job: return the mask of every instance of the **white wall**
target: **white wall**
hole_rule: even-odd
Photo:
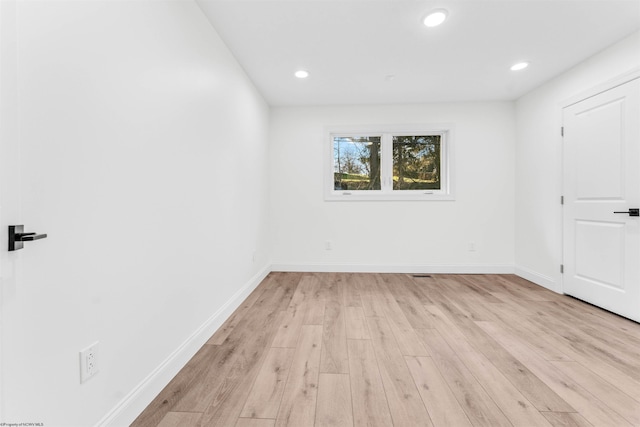
[[[398,271],[512,271],[513,262],[514,138],[514,104],[505,102],[490,103],[292,108],[273,108],[271,114],[270,139],[270,200],[274,248],[273,253],[274,269],[295,270]],[[329,202],[323,200],[324,145],[329,142],[324,133],[324,126],[417,124],[450,123],[455,124],[455,169],[456,201],[360,202]],[[333,250],[325,251],[325,241],[333,242]],[[471,241],[476,243],[477,252],[468,251]]]
[[[560,265],[562,261],[562,223],[560,199],[562,187],[562,146],[560,134],[562,102],[628,71],[640,65],[640,33],[635,33],[519,99],[516,104],[517,127],[515,216],[516,220],[515,243],[515,261],[517,273],[553,290],[561,291]]]
[[[104,419],[125,425],[220,324],[233,303],[261,279],[268,265],[267,192],[268,107],[193,1],[27,1],[18,3],[16,15],[12,13],[13,1],[2,1],[2,168],[0,172],[3,239],[8,223],[23,222],[29,230],[49,233],[48,239],[30,243],[21,252],[2,252],[2,422],[41,422],[48,426],[90,426]],[[99,340],[101,373],[84,384],[79,383],[78,350]],[[8,173],[4,166],[20,147],[22,155],[10,159],[21,166]],[[14,204],[22,198],[21,214]],[[16,132],[3,130],[16,123]]]

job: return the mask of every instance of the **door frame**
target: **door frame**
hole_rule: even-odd
[[[16,292],[18,279],[16,273],[20,264],[20,255],[7,250],[8,224],[20,224],[21,213],[20,196],[20,167],[17,161],[20,157],[18,111],[17,73],[18,25],[18,6],[16,0],[0,0],[0,164],[0,243],[1,247],[0,252],[0,412],[0,420],[4,419],[7,410],[5,397],[4,380],[6,375],[4,351],[6,347],[7,325],[6,309],[11,302],[9,297]]]
[[[637,66],[624,73],[572,96],[560,102],[559,107],[558,115],[560,127],[564,126],[563,114],[564,109],[584,100],[592,97],[627,83],[633,80],[640,78],[640,66]],[[564,196],[565,190],[564,173],[565,159],[564,139],[560,131],[558,134],[558,138],[561,145],[560,191],[559,198]],[[564,251],[565,247],[564,234],[564,203],[560,210],[560,264],[564,266]],[[559,289],[562,294],[566,295],[564,288],[564,274],[560,274],[560,278]]]

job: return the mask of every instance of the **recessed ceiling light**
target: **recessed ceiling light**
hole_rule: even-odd
[[[302,79],[306,78],[309,76],[309,72],[305,70],[299,70],[294,73],[295,77]]]
[[[526,62],[520,62],[515,64],[509,68],[513,71],[517,71],[522,70],[528,67],[530,63]]]
[[[425,26],[429,27],[433,27],[437,26],[441,24],[446,20],[448,13],[445,9],[439,9],[433,11],[426,16],[423,21]]]

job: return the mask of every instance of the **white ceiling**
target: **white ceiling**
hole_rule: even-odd
[[[270,105],[388,104],[493,100],[513,100],[640,28],[640,0],[453,0],[430,1],[395,0],[197,0],[202,9],[227,45]],[[427,28],[421,22],[426,13],[436,8],[445,8],[450,12],[447,21],[439,27]],[[530,67],[518,73],[508,70],[512,64],[522,60],[531,61]],[[312,74],[305,80],[296,79],[292,74],[301,67]]]

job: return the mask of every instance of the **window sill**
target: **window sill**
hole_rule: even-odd
[[[326,194],[324,200],[327,201],[455,201],[455,195],[443,193],[425,194],[424,192],[418,191],[405,194],[382,193],[372,194],[367,194],[364,192],[331,192],[330,194]]]

